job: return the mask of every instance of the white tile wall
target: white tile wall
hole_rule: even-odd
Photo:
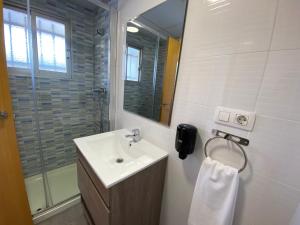
[[[193,53],[189,57],[197,57],[209,55],[221,55],[242,52],[263,51],[268,50],[270,43],[275,14],[277,0],[224,0],[220,0],[208,1],[204,0],[202,1],[190,1],[190,9],[189,13],[193,19],[188,21],[187,31],[187,35],[191,35],[190,42],[193,42],[193,46],[189,45],[186,47],[189,53]],[[193,15],[197,15],[196,21]],[[196,47],[198,51],[194,51]],[[198,28],[195,30],[195,25]]]
[[[300,161],[299,139],[300,129],[300,123],[278,119],[273,119],[266,117],[258,116],[255,129],[249,136],[249,139],[253,142],[249,148],[249,156],[252,167],[252,172],[276,180],[276,181],[291,187],[298,189],[300,195],[300,181],[299,177]]]
[[[300,1],[296,0],[279,0],[279,6],[277,15],[276,24],[274,31],[272,46],[272,50],[293,49],[300,48],[300,32],[299,19],[300,5]]]
[[[269,60],[267,65],[260,95],[257,104],[257,109],[258,113],[263,114],[267,116],[281,118],[285,119],[290,120],[300,121],[300,106],[299,102],[300,96],[300,48],[295,50],[287,50],[273,51],[270,53]]]
[[[235,221],[235,225],[280,225],[288,225],[294,212],[300,201],[300,194],[298,190],[291,188],[276,182],[266,177],[262,177],[258,174],[256,174],[248,181],[240,183],[240,187],[238,197],[238,201],[236,206]]]
[[[221,104],[234,108],[238,108],[250,111],[254,111],[257,97],[257,93],[259,92],[263,76],[267,56],[267,52],[256,52],[254,53],[235,54],[231,56],[232,59],[229,66],[227,71],[225,71],[226,82],[224,85],[223,100]]]
[[[300,150],[299,146],[300,122],[300,28],[299,24],[300,0],[190,0],[180,68],[178,78],[171,127],[166,127],[122,110],[123,94],[123,87],[121,63],[122,52],[121,48],[124,43],[124,33],[121,32],[127,19],[138,15],[140,12],[161,2],[157,0],[121,0],[122,4],[119,23],[118,86],[116,123],[118,128],[138,126],[142,128],[144,137],[170,152],[161,220],[161,225],[186,225],[190,204],[197,175],[203,156],[202,144],[209,137],[211,128],[215,127],[248,137],[251,145],[245,149],[249,156],[249,164],[246,171],[242,174],[234,225],[288,225],[291,217],[300,201]],[[227,128],[213,123],[214,108],[219,105],[253,111],[257,111],[257,120],[253,132],[237,131],[232,128]],[[195,154],[182,161],[178,159],[174,146],[175,133],[177,124],[182,122],[191,123],[198,127],[199,133]],[[229,156],[223,162],[232,160]]]

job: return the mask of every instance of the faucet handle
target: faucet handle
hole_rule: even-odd
[[[132,134],[128,134],[124,136],[127,138],[130,138],[128,137],[132,138],[132,142],[136,142],[135,143],[141,140],[142,138],[141,139],[140,129],[133,129],[131,130]]]
[[[140,136],[140,132],[141,134],[140,129],[136,128],[131,130],[133,131],[132,132],[134,136]]]

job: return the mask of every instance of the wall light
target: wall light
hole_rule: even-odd
[[[140,31],[139,30],[137,27],[130,26],[127,26],[127,31],[132,33],[136,33]]]

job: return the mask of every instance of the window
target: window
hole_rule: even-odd
[[[133,47],[128,46],[127,49],[127,63],[126,80],[131,81],[139,81],[140,79],[140,74],[141,56],[141,49],[140,49]]]
[[[32,17],[33,43],[33,47],[36,61],[37,69],[40,74],[44,71],[52,72],[67,73],[67,34],[66,24],[57,21],[33,14]],[[4,8],[4,22],[6,55],[8,67],[26,68],[30,67],[29,47],[27,22],[27,15],[23,12],[10,9]]]
[[[36,17],[36,21],[37,43],[38,48],[39,70],[47,70],[59,72],[66,72],[67,68],[66,67],[66,54],[65,31],[65,25],[61,23],[56,22],[40,17]]]
[[[6,56],[8,67],[30,68],[30,62],[28,42],[27,25],[27,15],[21,12],[9,9],[4,8],[3,15],[4,13],[4,30],[5,38]]]

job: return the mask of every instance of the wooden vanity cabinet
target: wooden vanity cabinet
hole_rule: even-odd
[[[78,150],[78,160],[77,164],[78,176],[78,184],[81,192],[83,204],[85,206],[86,214],[92,224],[97,225],[159,225],[162,197],[167,158],[163,159],[147,168],[107,189],[105,187],[80,152]]]

